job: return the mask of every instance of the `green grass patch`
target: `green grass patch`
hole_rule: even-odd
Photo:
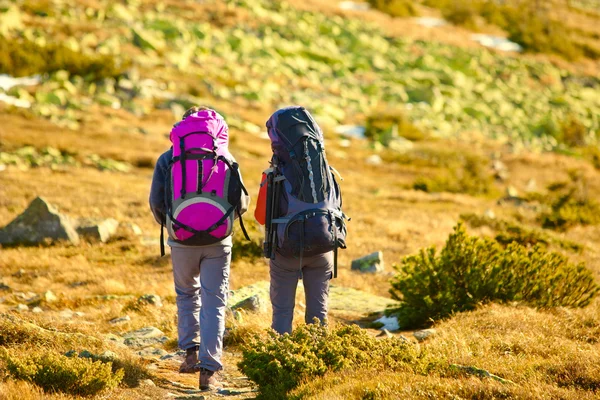
[[[505,247],[492,239],[469,236],[460,223],[449,237],[443,249],[437,255],[434,247],[423,249],[418,254],[406,257],[396,269],[398,274],[392,279],[390,293],[394,299],[400,301],[400,305],[387,310],[387,314],[397,316],[401,327],[405,328],[426,326],[440,319],[450,316],[454,313],[476,309],[478,305],[494,301],[501,302],[518,301],[536,307],[582,307],[590,303],[599,290],[592,273],[582,264],[574,265],[563,255],[548,251],[539,246],[529,248],[514,242]]]
[[[600,203],[590,195],[587,181],[578,171],[572,171],[570,175],[570,181],[560,182],[556,182],[548,186],[548,196],[537,196],[550,207],[548,209],[540,213],[539,218],[541,225],[545,228],[560,230],[565,230],[577,225],[595,225],[600,223]]]
[[[0,35],[0,72],[14,76],[25,76],[48,73],[64,70],[68,71],[70,75],[77,75],[92,80],[98,80],[110,77],[116,78],[122,75],[126,66],[118,63],[112,56],[104,55],[86,55],[72,50],[59,43],[51,43],[46,46],[41,46],[25,38],[8,38]]]
[[[474,155],[468,154],[450,153],[456,157],[446,161],[447,165],[443,170],[436,173],[431,176],[422,176],[417,178],[413,184],[413,189],[428,192],[439,192],[462,193],[474,195],[485,195],[493,192],[493,177],[489,170],[488,162],[484,158]]]
[[[407,17],[414,16],[418,15],[418,11],[414,4],[414,1],[410,0],[369,0],[369,2],[373,8],[377,9],[395,17]]]

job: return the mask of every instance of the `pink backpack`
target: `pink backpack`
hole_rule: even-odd
[[[228,149],[228,127],[222,116],[213,110],[200,110],[174,126],[170,134],[170,139],[173,145],[173,157],[167,174],[166,193],[167,217],[166,225],[170,239],[183,245],[202,246],[217,243],[231,235],[236,211],[245,237],[249,239],[239,212],[242,193],[248,194],[242,182],[238,167]],[[161,228],[161,254],[165,254]]]

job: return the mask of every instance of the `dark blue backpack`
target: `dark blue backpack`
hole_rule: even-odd
[[[267,172],[267,207],[265,253],[265,257],[273,257],[275,250],[283,256],[298,258],[302,267],[302,258],[334,251],[334,278],[337,274],[337,249],[346,247],[346,217],[342,211],[342,201],[341,192],[326,158],[322,131],[308,111],[301,106],[281,109],[274,113],[267,122],[268,134],[271,140],[273,155],[270,168]]]

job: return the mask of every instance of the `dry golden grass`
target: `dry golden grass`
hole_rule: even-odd
[[[294,392],[308,399],[393,399],[400,398],[423,399],[432,398],[489,399],[513,398],[524,399],[595,399],[600,389],[600,332],[599,305],[597,300],[596,304],[584,310],[570,310],[538,311],[527,308],[491,305],[474,312],[465,313],[438,325],[436,336],[421,344],[421,362],[430,367],[423,373],[391,373],[383,371],[357,371],[330,375],[320,379],[309,381]],[[514,383],[501,383],[491,379],[472,376],[451,370],[451,364],[481,368]]]

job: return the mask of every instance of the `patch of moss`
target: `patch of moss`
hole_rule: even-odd
[[[413,184],[413,189],[428,192],[439,192],[462,193],[474,195],[483,195],[492,193],[494,180],[489,168],[487,161],[481,157],[470,154],[462,154],[454,153],[456,157],[446,161],[447,166],[441,171],[431,176],[422,176],[417,178]]]

